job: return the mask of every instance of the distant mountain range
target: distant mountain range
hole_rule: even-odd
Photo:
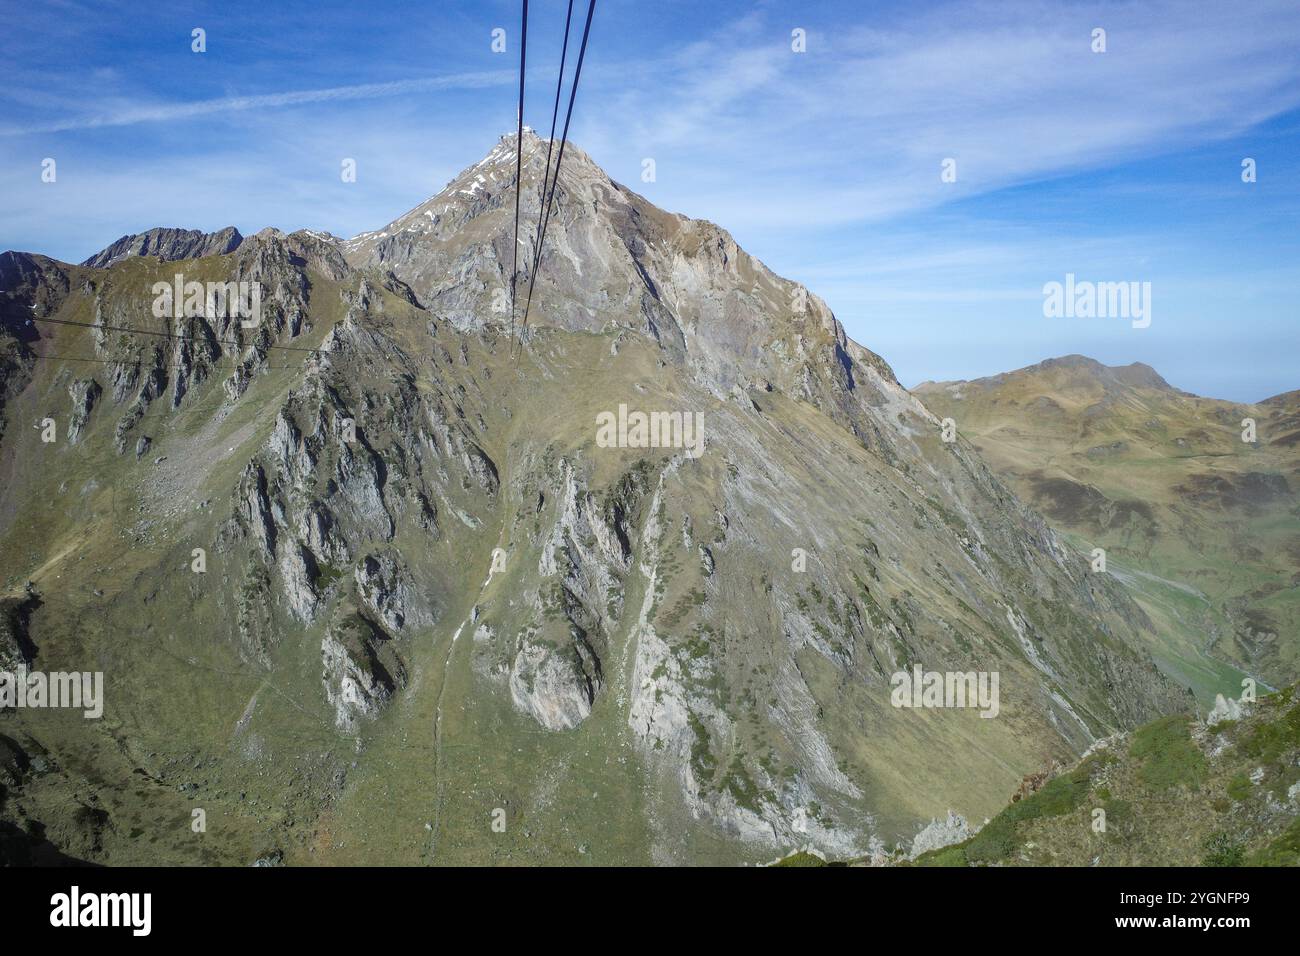
[[[1295,402],[1257,407],[1258,445],[1234,447],[1236,407],[1180,395],[1147,369],[1102,372],[1082,359],[1045,364],[1027,377],[902,389],[884,360],[851,340],[822,300],[755,261],[719,226],[664,212],[609,178],[576,146],[567,147],[526,331],[511,309],[515,139],[509,136],[436,195],[386,227],[346,241],[319,231],[202,234],[165,228],[123,238],[79,267],[25,252],[0,254],[0,580],[5,588],[0,659],[33,670],[103,671],[107,696],[101,721],[54,710],[20,709],[0,726],[0,855],[117,863],[761,862],[802,845],[842,858],[874,858],[953,809],[974,821],[996,813],[1026,775],[1070,763],[1101,739],[1197,705],[1190,692],[1232,684],[1230,663],[1270,676],[1292,668],[1281,546],[1294,548],[1294,475],[1275,439]],[[227,314],[159,318],[155,290],[180,272],[187,283],[257,283],[264,294],[258,322]],[[899,706],[896,681],[912,674],[999,676],[996,716],[962,704]],[[525,133],[519,299],[530,276],[546,142]],[[616,448],[596,442],[596,421],[625,407],[669,431],[619,430]],[[698,458],[672,442],[672,415],[698,415],[705,442]],[[1229,545],[1216,567],[1239,566],[1249,583],[1212,577],[1211,543]],[[1098,541],[1112,553],[1110,574],[1092,571],[1087,547]]]
[[[1173,388],[1146,364],[1110,368],[1077,354],[975,381],[925,383],[912,390],[938,415],[951,418],[998,474],[1082,549],[1105,548],[1109,565],[1155,622],[1160,636],[1155,656],[1177,680],[1194,685],[1206,707],[1218,692],[1240,691],[1238,668],[1278,687],[1300,679],[1300,395],[1294,391],[1252,405],[1202,398]]]

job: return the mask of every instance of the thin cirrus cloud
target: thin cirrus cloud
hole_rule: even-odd
[[[1193,5],[1100,6],[1075,10],[1039,5],[982,5],[967,13],[955,8],[868,30],[809,27],[807,54],[793,54],[776,29],[742,47],[729,32],[693,45],[674,60],[675,80],[648,85],[618,112],[600,111],[603,124],[625,115],[627,129],[603,134],[607,143],[631,139],[652,155],[657,148],[685,168],[706,171],[689,183],[667,184],[677,205],[696,205],[700,213],[738,228],[805,228],[885,218],[981,192],[1232,137],[1300,105],[1300,8],[1291,2],[1234,7]],[[958,182],[942,188],[938,164],[948,156],[957,159]],[[1091,28],[1101,22],[1108,28],[1106,54],[1091,52]],[[602,77],[602,86],[614,86],[618,78]],[[768,198],[754,203],[756,187]]]
[[[0,135],[14,136],[52,133],[193,119],[221,113],[277,109],[304,105],[357,100],[450,90],[471,90],[511,84],[516,77],[506,70],[470,72],[378,83],[367,83],[317,89],[210,99],[187,102],[125,108],[22,127],[0,128]]]
[[[676,209],[724,223],[734,230],[813,229],[889,218],[971,195],[1232,135],[1300,104],[1300,62],[1284,54],[1300,46],[1300,9],[1287,3],[1259,5],[1247,12],[1186,5],[1100,6],[1063,16],[1061,9],[1037,4],[954,6],[865,29],[809,22],[807,54],[793,54],[785,25],[754,14],[674,53],[626,58],[594,46],[578,115],[580,142],[617,176],[636,182],[641,156],[658,156],[666,174],[655,193]],[[0,134],[11,137],[185,121],[434,92],[511,86],[512,70],[504,69],[171,103],[122,104],[26,125],[0,127]],[[317,111],[288,118],[340,142],[366,131],[366,119],[349,110],[333,116]],[[1090,53],[1090,23],[1106,22],[1110,48],[1104,56]],[[958,182],[940,184],[938,164],[948,156],[957,160]]]

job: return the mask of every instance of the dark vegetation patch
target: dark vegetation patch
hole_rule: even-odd
[[[1235,477],[1209,473],[1200,473],[1189,476],[1186,482],[1175,486],[1175,490],[1186,502],[1196,505],[1211,505],[1226,509],[1255,509],[1289,497],[1292,492],[1286,478],[1281,474],[1257,472],[1248,472]]]
[[[1151,506],[1144,502],[1130,499],[1111,500],[1095,488],[1069,479],[1044,477],[1040,471],[1027,476],[1031,486],[1035,506],[1053,520],[1069,526],[1086,528],[1096,533],[1112,530],[1131,529],[1146,537],[1154,537],[1156,530],[1155,516]]]
[[[1291,867],[1300,866],[1300,818],[1296,818],[1290,826],[1267,846],[1249,857],[1245,862],[1252,866],[1268,866]]]
[[[1300,747],[1300,704],[1296,704],[1281,718],[1273,721],[1256,724],[1237,746],[1243,755],[1254,760],[1275,763],[1286,753]]]
[[[1201,865],[1209,867],[1233,867],[1242,865],[1245,860],[1245,849],[1243,844],[1238,841],[1230,834],[1224,831],[1216,831],[1205,840],[1202,846],[1204,853]]]
[[[1138,778],[1149,789],[1160,791],[1169,789],[1180,784],[1186,784],[1194,790],[1200,788],[1206,777],[1206,761],[1200,750],[1191,739],[1189,718],[1185,715],[1171,715],[1144,726],[1134,733],[1129,754],[1140,761]]]

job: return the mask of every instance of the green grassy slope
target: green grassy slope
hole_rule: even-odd
[[[1228,721],[1206,728],[1189,718],[1173,714],[1114,740],[1032,794],[1006,807],[968,841],[921,855],[917,865],[1231,866],[1236,865],[1300,866],[1300,703],[1294,687],[1262,698],[1240,721]]]
[[[1176,391],[1143,365],[1111,369],[1076,355],[973,382],[926,383],[913,390],[936,414],[951,417],[1000,475],[1083,550],[1106,549],[1109,567],[1158,626],[1153,650],[1165,671],[1192,687],[1207,708],[1217,693],[1238,694],[1243,672],[1279,686],[1300,678],[1300,472],[1295,393],[1255,405],[1216,401]],[[1256,442],[1242,442],[1242,421],[1256,421]]]

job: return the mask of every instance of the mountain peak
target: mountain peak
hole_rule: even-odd
[[[515,244],[516,136],[506,133],[479,162],[465,168],[443,190],[379,230],[363,233],[341,245],[352,267],[383,269],[407,284],[425,305],[459,329],[507,326],[513,319],[522,322],[523,304],[532,292],[528,325],[596,333],[618,328],[651,336],[673,362],[692,361],[722,394],[748,382],[761,388],[789,379],[809,352],[824,350],[852,387],[872,378],[906,406],[912,403],[883,360],[849,340],[828,306],[797,283],[777,276],[743,250],[729,233],[715,224],[667,212],[614,180],[579,146],[567,141],[534,279],[548,141],[524,131],[517,248]],[[862,362],[871,373],[850,372],[850,356]],[[557,167],[560,142],[554,142],[550,169]]]
[[[1151,366],[1140,362],[1135,362],[1123,367],[1111,367],[1111,371],[1119,378],[1136,387],[1163,390],[1173,390],[1172,386]]]
[[[1077,353],[1064,356],[1050,359],[1009,374],[1031,374],[1050,371],[1065,371],[1095,380],[1104,386],[1123,386],[1140,389],[1174,390],[1150,365],[1138,361],[1122,366],[1108,366],[1092,358]]]
[[[1088,356],[1075,353],[1047,359],[1041,362],[1009,372],[963,384],[973,384],[981,382],[1001,382],[1013,379],[1036,379],[1049,380],[1059,386],[1096,385],[1108,390],[1119,388],[1173,391],[1172,387],[1149,365],[1139,362],[1121,366],[1108,366]]]
[[[515,131],[505,132],[482,158],[453,177],[443,189],[382,228],[361,233],[343,243],[345,251],[353,262],[371,259],[380,242],[403,234],[406,242],[445,231],[435,227],[447,221],[458,226],[483,213],[508,207],[513,223],[513,196],[518,163],[522,161],[523,199],[531,226],[535,228],[539,211],[543,177],[547,167],[547,147],[550,146],[552,175],[559,158],[560,141],[543,139],[532,128],[524,126],[522,140],[522,156]],[[564,160],[557,195],[562,197],[579,179],[595,179],[613,183],[588,154],[570,140],[564,143]],[[525,210],[521,207],[521,230]]]
[[[1047,359],[1035,364],[1011,371],[976,379],[919,383],[911,391],[930,404],[938,394],[959,399],[978,394],[1006,394],[1008,389],[1019,394],[1036,395],[1049,400],[1070,396],[1092,400],[1104,398],[1111,399],[1143,392],[1181,394],[1150,366],[1139,362],[1121,366],[1108,366],[1090,357],[1075,353]]]
[[[96,268],[105,268],[122,259],[137,256],[157,257],[165,261],[190,259],[229,253],[238,248],[244,238],[235,227],[229,226],[208,234],[200,230],[166,227],[156,227],[141,233],[125,235],[107,247],[86,259],[81,265]]]

